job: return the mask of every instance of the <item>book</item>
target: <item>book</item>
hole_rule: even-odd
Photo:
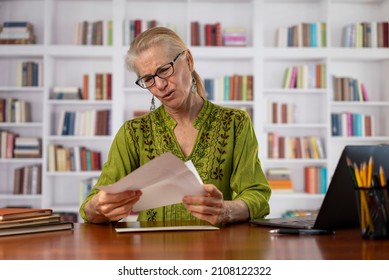
[[[131,221],[127,222],[118,222],[115,226],[115,231],[119,233],[126,232],[138,232],[161,231],[173,231],[194,230],[219,230],[220,228],[207,223],[189,222],[184,221],[176,222],[167,222],[169,221],[161,222],[138,222]]]
[[[1,221],[0,224],[0,229],[22,227],[51,223],[56,223],[61,221],[61,216],[56,214],[52,214],[54,215],[29,218],[18,219],[6,221]]]
[[[51,232],[51,231],[72,230],[74,226],[72,222],[56,222],[52,223],[40,224],[35,225],[18,227],[12,228],[0,228],[0,236],[16,235],[32,233]]]
[[[52,209],[30,208],[0,208],[0,221],[7,221],[24,218],[31,218],[36,217],[47,216],[52,215]]]

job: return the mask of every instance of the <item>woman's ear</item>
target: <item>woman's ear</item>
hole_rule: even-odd
[[[194,71],[194,60],[192,55],[189,49],[186,52],[186,61],[189,68],[189,71],[192,72]]]

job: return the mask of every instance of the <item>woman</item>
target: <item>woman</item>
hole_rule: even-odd
[[[136,84],[152,93],[152,108],[149,114],[125,122],[115,136],[107,160],[97,183],[98,186],[112,184],[152,159],[169,151],[184,161],[191,159],[204,183],[207,196],[185,196],[181,203],[140,212],[137,220],[144,221],[204,220],[212,224],[230,223],[263,217],[269,213],[269,205],[270,189],[261,167],[258,157],[258,143],[248,114],[241,110],[221,107],[211,103],[205,99],[205,91],[200,78],[195,69],[192,55],[178,35],[168,28],[156,27],[143,32],[133,41],[126,57],[126,63],[130,70],[135,71],[138,77]],[[141,191],[128,191],[116,194],[110,194],[94,188],[81,206],[80,213],[86,222],[96,223],[120,220],[130,214],[133,206],[142,195]],[[158,99],[162,105],[155,110],[154,98]]]

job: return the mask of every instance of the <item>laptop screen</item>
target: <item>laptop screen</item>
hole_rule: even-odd
[[[347,164],[347,157],[353,162],[360,163],[364,161],[367,163],[371,155],[374,160],[374,172],[378,172],[379,165],[388,168],[389,164],[389,145],[350,145],[345,147],[339,160],[321,207],[316,220],[314,228],[331,228],[354,227],[359,225],[358,212],[354,187],[355,187],[350,171]]]

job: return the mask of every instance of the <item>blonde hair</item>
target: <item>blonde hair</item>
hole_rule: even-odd
[[[137,73],[138,71],[135,64],[137,57],[142,53],[152,47],[158,46],[165,49],[168,55],[172,57],[178,53],[188,49],[182,39],[172,30],[168,28],[164,27],[155,27],[147,30],[138,35],[132,42],[125,58],[125,62],[128,69]],[[191,73],[196,82],[197,90],[198,94],[204,98],[205,98],[205,89],[201,78],[195,70]]]

